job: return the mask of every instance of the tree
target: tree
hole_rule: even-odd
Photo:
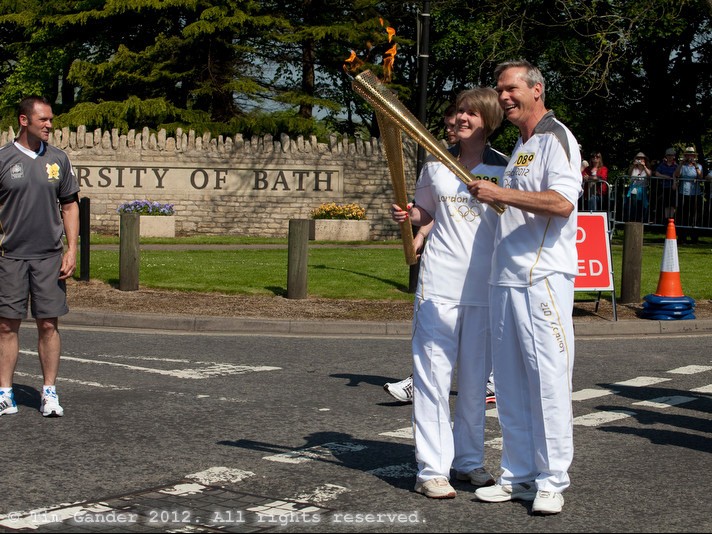
[[[397,46],[394,74],[389,86],[408,109],[416,112],[418,79],[417,18],[421,3],[384,0],[93,0],[0,1],[0,98],[1,126],[15,125],[14,104],[28,92],[47,94],[56,104],[56,126],[85,124],[90,128],[190,128],[219,134],[256,133],[379,135],[371,107],[354,92],[342,67],[352,48],[379,75],[389,35]],[[712,12],[708,0],[595,0],[588,2],[569,0],[432,0],[426,126],[439,131],[443,108],[462,90],[476,85],[494,85],[493,71],[498,62],[523,56],[541,67],[547,82],[546,105],[568,124],[586,150],[601,150],[612,167],[640,149],[654,156],[670,145],[695,144],[703,156],[712,150],[712,75]],[[512,149],[518,131],[506,122],[493,138],[493,144],[505,153]],[[387,34],[386,27],[395,28],[395,36]]]
[[[79,110],[58,118],[57,123],[76,126],[77,119],[91,127],[109,128],[116,123],[125,129],[126,117],[114,114],[141,109],[131,119],[141,120],[143,125],[156,128],[172,122],[178,125],[201,123],[207,128],[220,128],[240,115],[234,96],[236,92],[245,95],[257,94],[263,90],[250,74],[256,70],[247,60],[249,49],[242,45],[251,35],[271,23],[256,13],[256,4],[248,0],[216,0],[212,1],[176,0],[168,2],[157,0],[135,0],[130,3],[96,0],[88,3],[66,2],[39,3],[16,15],[0,15],[0,27],[19,28],[32,39],[18,45],[18,65],[12,74],[22,73],[19,67],[30,58],[33,66],[42,65],[36,58],[49,50],[64,50],[64,63],[47,75],[61,80],[64,88],[59,111],[81,105]],[[3,95],[5,101],[16,99],[7,86]],[[51,94],[52,87],[46,82],[42,86],[44,94]],[[133,104],[136,98],[146,103],[138,107]]]

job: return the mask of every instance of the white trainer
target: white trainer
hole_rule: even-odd
[[[542,514],[557,514],[561,512],[564,504],[564,498],[561,493],[550,491],[537,491],[532,507],[532,512]]]
[[[413,380],[412,375],[396,383],[387,383],[383,385],[384,390],[397,400],[401,402],[408,403],[412,402],[413,398]]]
[[[467,473],[456,473],[457,480],[465,481],[469,480],[472,485],[477,486],[492,486],[495,482],[493,477],[484,467],[474,469]]]
[[[43,391],[40,409],[41,412],[44,417],[63,417],[63,409],[59,403],[59,399],[56,391]]]
[[[533,501],[536,497],[537,491],[533,483],[517,483],[519,484],[505,485],[496,484],[491,486],[478,488],[475,492],[475,495],[480,501],[498,503],[513,500]]]
[[[18,411],[12,392],[8,394],[0,394],[0,415],[12,414],[16,414]]]
[[[430,479],[423,482],[417,482],[415,488],[414,487],[415,492],[420,493],[430,498],[439,499],[447,499],[456,497],[457,493],[445,477],[435,477],[437,478]]]

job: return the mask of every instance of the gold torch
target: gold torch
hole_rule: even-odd
[[[465,184],[472,182],[472,176],[467,168],[458,161],[424,126],[370,70],[365,70],[355,77],[352,82],[353,89],[367,101],[376,111],[379,124],[383,133],[383,123],[389,123],[387,129],[392,128],[401,129],[411,138],[427,150],[457,176]],[[499,204],[491,204],[498,214],[503,213],[506,208]],[[391,162],[389,157],[389,167]],[[404,210],[406,206],[401,206]]]
[[[404,165],[401,130],[379,111],[375,111],[381,134],[382,141],[394,191],[395,203],[405,211],[408,203]],[[417,263],[416,251],[414,245],[411,221],[407,219],[399,224],[406,263],[411,266]]]

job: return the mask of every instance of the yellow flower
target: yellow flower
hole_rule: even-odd
[[[366,219],[366,210],[356,203],[340,205],[332,202],[323,204],[311,211],[311,217],[314,219],[336,219],[359,220]]]
[[[46,168],[48,179],[49,181],[56,180],[59,178],[59,174],[60,168],[58,164],[56,163],[52,163],[54,164],[46,164]]]

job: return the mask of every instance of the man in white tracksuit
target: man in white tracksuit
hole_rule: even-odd
[[[484,502],[502,502],[514,499],[533,501],[533,513],[558,514],[564,505],[562,493],[569,485],[568,469],[573,459],[573,432],[571,394],[574,353],[573,311],[574,279],[577,272],[577,202],[581,192],[580,154],[575,136],[544,106],[545,84],[541,72],[525,60],[501,63],[495,71],[499,101],[507,118],[520,129],[520,136],[504,174],[503,187],[495,187],[483,181],[473,182],[467,187],[473,196],[484,203],[498,202],[509,206],[500,218],[495,240],[490,282],[492,352],[498,411],[503,438],[502,473],[496,485],[478,489],[475,497]]]

